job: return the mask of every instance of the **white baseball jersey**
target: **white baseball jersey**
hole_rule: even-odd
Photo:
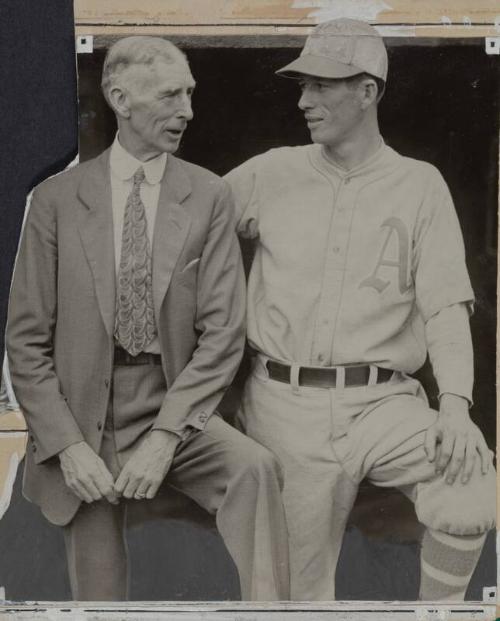
[[[274,359],[312,366],[327,366],[366,363],[410,373],[419,369],[427,356],[424,323],[442,309],[461,302],[473,304],[473,293],[465,263],[463,239],[449,190],[438,170],[430,164],[402,156],[383,143],[378,151],[356,168],[346,171],[328,159],[320,144],[273,149],[244,163],[226,176],[232,187],[239,216],[239,233],[259,240],[249,279],[248,306],[248,339],[254,348]]]

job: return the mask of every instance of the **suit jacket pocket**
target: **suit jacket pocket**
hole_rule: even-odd
[[[197,269],[197,267],[200,261],[200,257],[198,257],[188,262],[181,271],[181,273],[184,273],[192,269]]]
[[[196,286],[197,276],[197,270],[199,262],[199,259],[194,259],[196,260],[190,262],[179,272],[178,272],[174,278],[175,280],[175,284],[181,285],[195,290]]]

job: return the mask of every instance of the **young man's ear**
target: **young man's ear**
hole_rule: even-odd
[[[368,107],[373,103],[378,101],[379,97],[378,86],[375,80],[371,76],[363,79],[360,85],[362,92],[362,106],[364,109]]]

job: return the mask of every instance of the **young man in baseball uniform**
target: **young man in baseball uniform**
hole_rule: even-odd
[[[377,105],[383,93],[387,74],[387,54],[382,39],[369,24],[341,18],[316,26],[299,58],[276,73],[299,80],[302,92],[298,105],[304,114],[314,145],[274,149],[248,161],[228,174],[236,201],[240,235],[259,239],[249,279],[248,339],[257,353],[253,371],[246,385],[239,420],[247,434],[275,452],[285,469],[284,499],[290,538],[293,600],[334,600],[335,571],[345,526],[361,480],[366,478],[375,485],[397,487],[415,503],[417,517],[427,527],[422,541],[420,598],[426,600],[462,600],[489,530],[495,523],[495,476],[486,442],[469,415],[473,381],[473,359],[469,321],[474,297],[465,263],[463,240],[449,190],[434,166],[402,156],[384,143],[378,128]],[[428,353],[439,388],[440,412],[430,409],[421,384],[409,375],[422,366]]]

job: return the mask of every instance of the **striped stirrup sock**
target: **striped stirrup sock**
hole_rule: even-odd
[[[486,537],[486,533],[479,535],[452,535],[439,531],[427,529],[422,540],[421,559],[421,570],[420,601],[463,601],[470,579],[478,561]]]

